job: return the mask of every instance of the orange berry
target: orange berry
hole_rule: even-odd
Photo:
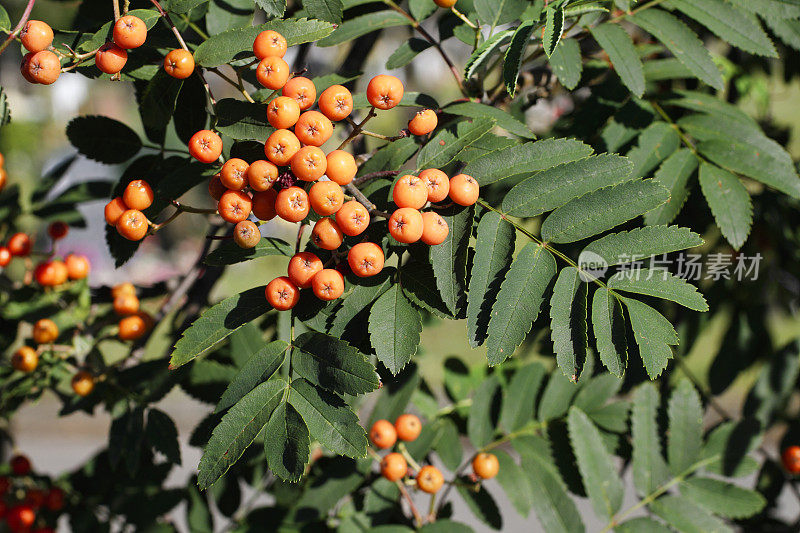
[[[366,92],[369,103],[376,108],[383,110],[388,110],[398,105],[402,99],[404,92],[403,84],[397,77],[389,75],[377,75],[370,80]]]
[[[310,252],[301,252],[294,255],[290,260],[288,267],[288,277],[298,288],[309,288],[312,282],[312,278],[323,269],[323,263],[316,255]]]
[[[282,58],[275,56],[268,56],[261,60],[257,67],[256,74],[256,78],[261,85],[269,89],[276,90],[284,87],[290,75],[290,67]]]
[[[273,219],[276,215],[275,206],[278,193],[273,189],[269,189],[262,192],[256,192],[253,194],[252,205],[252,213],[260,220],[267,221]]]
[[[222,183],[220,177],[219,173],[213,176],[209,181],[208,186],[208,190],[209,194],[215,201],[219,201],[222,195],[227,189]]]
[[[190,155],[199,161],[205,163],[211,163],[217,160],[220,156],[222,152],[222,141],[219,135],[210,130],[200,130],[191,137],[189,143],[189,149]]]
[[[64,238],[68,233],[69,229],[67,224],[61,221],[56,221],[51,223],[48,227],[48,234],[52,240],[58,240]]]
[[[321,146],[330,138],[333,132],[333,126],[330,120],[324,115],[317,111],[305,111],[298,119],[294,130],[297,137],[301,143],[313,146]]]
[[[450,183],[446,174],[442,171],[438,169],[426,169],[421,171],[419,176],[426,185],[428,192],[428,201],[435,203],[436,202],[440,202],[446,198],[450,189]]]
[[[259,33],[253,43],[253,51],[255,56],[259,59],[263,59],[269,56],[284,57],[288,47],[286,39],[279,33],[273,30],[266,30]]]
[[[393,191],[393,200],[396,205],[401,208],[407,208],[420,209],[428,202],[428,190],[425,181],[416,176],[410,175],[404,175],[395,183]]]
[[[40,344],[51,344],[58,338],[59,332],[58,328],[54,321],[44,318],[39,320],[34,324],[32,336],[35,343]]]
[[[145,42],[147,34],[147,28],[144,22],[136,16],[130,15],[126,15],[119,18],[114,25],[113,30],[113,40],[116,45],[125,49],[132,49],[140,47]]]
[[[249,166],[247,162],[238,158],[231,158],[224,163],[219,174],[222,185],[228,189],[235,190],[242,190],[248,182],[247,174]]]
[[[249,165],[247,172],[247,180],[251,189],[262,192],[270,189],[278,178],[278,168],[271,162],[263,160],[258,160]]]
[[[438,6],[442,8],[449,9],[453,7],[456,4],[457,0],[434,0],[434,3]]]
[[[22,44],[29,52],[38,52],[44,50],[50,46],[54,37],[53,29],[46,23],[38,20],[28,20],[19,35]]]
[[[278,166],[283,166],[288,165],[292,158],[301,147],[300,142],[296,136],[292,131],[284,129],[279,129],[272,133],[267,140],[265,144],[265,154],[268,160]]]
[[[4,246],[0,246],[0,267],[4,267],[8,265],[12,259],[12,255],[8,248]]]
[[[118,339],[125,341],[129,341],[136,340],[144,336],[148,329],[146,321],[141,314],[135,314],[121,319],[118,324]]]
[[[408,128],[411,134],[419,136],[428,134],[436,128],[438,124],[438,118],[435,112],[430,109],[424,109],[417,112],[413,118],[408,122]]]
[[[28,346],[22,346],[13,353],[11,360],[12,367],[16,370],[21,372],[28,373],[33,372],[38,365],[38,360],[39,358],[37,352],[32,348]]]
[[[370,216],[368,210],[359,202],[355,200],[345,202],[335,216],[335,220],[345,235],[350,236],[355,236],[360,234],[367,229],[370,221]]]
[[[398,242],[405,243],[413,243],[417,241],[421,238],[423,230],[423,223],[421,214],[416,209],[410,208],[401,208],[394,211],[388,222],[389,232]]]
[[[234,228],[234,233],[233,235],[235,243],[240,247],[246,249],[254,248],[261,241],[261,235],[259,227],[253,222],[249,220],[243,220],[245,221],[238,222]]]
[[[283,87],[282,95],[295,99],[298,103],[302,111],[312,107],[316,99],[316,87],[310,79],[300,76],[291,78]]]
[[[794,475],[800,474],[800,446],[794,445],[786,448],[781,455],[782,463],[785,469],[790,473]]]
[[[37,84],[38,82],[32,75],[30,63],[32,58],[35,54],[35,52],[29,52],[23,56],[20,66],[20,72],[24,79],[30,83]]]
[[[393,452],[386,455],[381,461],[380,466],[383,477],[392,482],[398,481],[407,475],[408,467],[407,462],[401,453]]]
[[[101,72],[108,74],[115,74],[121,71],[124,67],[128,59],[127,51],[113,43],[106,43],[99,49],[95,55],[95,64]]]
[[[122,197],[123,201],[128,208],[143,211],[152,205],[154,194],[152,189],[146,181],[142,180],[133,180],[126,186]]]
[[[144,238],[148,230],[148,222],[146,217],[141,211],[133,209],[129,209],[121,215],[116,224],[116,228],[120,235],[129,240],[134,241],[138,241]]]
[[[420,420],[416,415],[410,414],[402,414],[395,420],[395,427],[399,439],[408,442],[416,440],[422,429],[422,425]]]
[[[87,256],[70,253],[65,258],[65,263],[69,279],[76,280],[83,279],[88,276],[90,269],[90,263]]]
[[[358,169],[354,157],[349,153],[345,151],[336,149],[330,152],[326,157],[327,164],[326,173],[330,180],[340,185],[348,185],[354,178]]]
[[[123,213],[128,210],[128,206],[123,201],[122,197],[116,197],[109,202],[105,207],[104,214],[107,224],[115,225]]]
[[[181,48],[172,50],[165,56],[164,63],[164,68],[168,75],[177,79],[185,79],[192,75],[195,68],[195,63],[192,53]]]
[[[282,190],[277,195],[275,205],[276,214],[281,218],[290,222],[298,222],[304,219],[308,215],[310,207],[307,193],[303,189],[293,186]]]
[[[252,199],[248,194],[242,191],[228,190],[222,196],[218,204],[218,211],[223,220],[230,223],[237,223],[247,219],[251,213],[252,207]]]
[[[122,294],[114,298],[113,307],[115,314],[122,317],[135,314],[139,311],[140,303],[138,297],[132,294]]]
[[[136,287],[131,283],[127,282],[120,284],[116,285],[111,289],[111,293],[112,299],[116,299],[118,297],[122,295],[136,295]]]
[[[496,476],[499,471],[499,461],[495,455],[488,453],[479,453],[473,458],[472,467],[475,475],[483,479],[490,479]]]
[[[61,66],[60,61],[54,53],[48,50],[43,50],[32,55],[27,64],[27,68],[29,76],[36,83],[47,85],[54,83],[58,78],[61,72]]]
[[[300,116],[301,111],[298,103],[295,99],[285,96],[278,96],[271,101],[267,108],[267,118],[270,125],[277,129],[287,129],[293,127]]]
[[[463,206],[469,206],[475,204],[479,196],[479,186],[476,180],[471,176],[464,174],[459,174],[450,179],[450,186],[449,195],[452,201]]]
[[[437,213],[429,211],[422,213],[422,218],[423,228],[421,238],[422,242],[429,245],[438,245],[445,241],[449,233],[449,227],[446,221]]]
[[[23,232],[19,232],[12,235],[9,240],[7,246],[12,256],[19,256],[23,257],[29,255],[32,247],[32,241],[29,235]]]
[[[283,276],[274,279],[268,284],[265,291],[267,300],[276,310],[284,311],[292,308],[299,302],[300,294],[298,287],[287,277]]]
[[[305,146],[298,151],[291,160],[291,169],[293,174],[302,181],[315,181],[324,175],[326,170],[327,164],[326,156],[322,150],[316,146]]]
[[[323,269],[312,277],[312,289],[315,295],[322,300],[329,301],[339,298],[344,293],[344,279],[341,273],[334,269]]]
[[[66,266],[62,261],[56,260],[51,260],[40,263],[34,270],[34,277],[39,285],[46,287],[52,287],[60,285],[64,283],[68,280],[68,272]]]
[[[321,112],[328,118],[333,121],[340,121],[349,116],[353,109],[353,100],[351,92],[345,87],[341,85],[332,85],[323,91],[319,97],[318,106]]]
[[[5,518],[8,528],[12,531],[16,533],[28,532],[33,525],[36,517],[35,512],[30,505],[15,505],[7,511]]]
[[[426,465],[421,468],[418,473],[416,479],[418,488],[424,492],[431,494],[438,492],[441,488],[444,482],[443,476],[437,468],[431,465]]]
[[[89,372],[81,370],[74,375],[71,380],[71,386],[76,395],[82,397],[86,397],[93,391],[94,385],[94,376]],[[51,505],[51,498],[48,494],[47,505],[51,510],[58,510],[59,506],[57,505]],[[51,508],[56,507],[56,509]]]
[[[312,186],[309,192],[309,197],[310,205],[316,213],[322,216],[327,216],[335,213],[342,207],[344,200],[344,194],[340,185],[331,181],[318,181]]]
[[[327,250],[336,250],[341,246],[344,237],[342,231],[336,222],[329,218],[320,218],[315,224],[311,237],[312,242],[318,247]]]
[[[375,422],[370,429],[369,436],[370,440],[374,446],[380,449],[385,449],[394,446],[397,439],[396,427],[387,420],[381,419]]]
[[[355,275],[359,277],[368,277],[376,275],[382,271],[384,265],[385,257],[383,250],[377,244],[370,242],[363,242],[355,245],[348,251],[348,264]]]

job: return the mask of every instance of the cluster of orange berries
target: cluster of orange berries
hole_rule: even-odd
[[[111,292],[114,312],[120,319],[118,325],[118,339],[125,341],[131,341],[138,340],[154,327],[154,320],[151,315],[140,309],[140,302],[136,294],[136,289],[134,285],[130,283],[123,283],[112,287]]]
[[[79,280],[87,277],[90,269],[90,263],[85,255],[70,253],[65,256],[63,261],[52,257],[39,263],[34,270],[34,279],[43,287],[53,287],[61,285],[70,280]],[[11,236],[6,245],[0,247],[0,268],[8,265],[14,257],[27,257],[31,254],[33,242],[29,235],[20,231]],[[54,242],[64,238],[68,232],[68,227],[65,223],[59,221],[49,224],[48,233]]]
[[[46,524],[55,524],[58,519],[58,513],[65,507],[65,494],[63,490],[56,486],[49,485],[45,487],[36,485],[42,481],[38,478],[32,478],[32,468],[30,460],[25,455],[14,455],[9,462],[10,476],[0,476],[0,518],[4,519],[7,529],[14,533],[54,533],[55,529]],[[39,518],[37,525],[37,513]]]
[[[372,426],[369,432],[370,441],[377,449],[388,449],[394,447],[398,440],[406,442],[414,441],[420,435],[422,428],[421,420],[413,414],[402,414],[396,420],[394,424],[384,419],[376,421]],[[397,482],[408,476],[408,461],[403,453],[392,451],[382,458],[380,465],[382,476],[390,481]],[[444,483],[444,477],[439,469],[431,464],[420,467],[415,477],[417,488],[429,494],[433,494],[439,491]],[[499,463],[495,455],[487,453],[477,453],[473,459],[472,464],[474,475],[481,479],[490,479],[497,475],[499,468]]]
[[[104,214],[106,222],[110,225],[114,226],[120,235],[129,240],[138,241],[144,238],[149,230],[150,222],[142,211],[150,207],[154,198],[153,190],[145,180],[133,180],[126,187],[122,195],[111,200],[105,207]]]

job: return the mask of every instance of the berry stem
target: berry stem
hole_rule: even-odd
[[[252,103],[256,103],[246,90],[245,90],[242,79],[241,75],[237,70],[237,75],[238,81],[234,80],[223,73],[217,68],[213,67],[208,69],[207,70],[217,75],[225,81],[237,89],[245,98],[248,102]]]
[[[112,0],[113,9],[114,13],[114,21],[116,22],[120,17],[120,11],[119,0]]]
[[[21,31],[30,16],[30,15],[35,3],[35,0],[28,0],[28,3],[21,17],[19,22],[13,31],[9,34],[7,38],[0,47],[0,55],[18,35]]]
[[[377,115],[374,105],[370,109],[370,110],[364,119],[360,123],[356,123],[348,117],[348,121],[353,127],[353,129],[347,138],[341,143],[337,149],[341,150],[362,132],[363,127],[369,120]]]
[[[179,210],[191,213],[202,214],[217,214],[217,210],[209,208],[199,208],[182,204],[176,200],[174,200],[170,203]]]
[[[397,176],[399,173],[399,171],[376,171],[378,172],[373,172],[354,179],[351,183],[356,187],[372,179],[381,178],[389,178]]]
[[[410,454],[407,449],[407,448],[403,442],[399,442],[397,446],[398,451],[401,453],[408,463],[414,470],[418,471],[420,470],[420,466],[414,459]]]
[[[454,14],[464,22],[471,28],[476,30],[480,30],[480,27],[474,23],[465,15],[457,9],[455,5],[450,8],[452,13]]]
[[[404,485],[399,481],[395,482],[399,489],[403,497],[407,502],[415,520],[417,528],[421,527],[423,523],[423,520],[417,508]]]

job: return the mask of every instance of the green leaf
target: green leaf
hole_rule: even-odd
[[[290,481],[299,481],[305,470],[305,466],[308,462],[310,451],[310,441],[308,428],[300,415],[291,404],[282,401],[273,412],[265,428],[264,435],[264,447],[268,466],[272,472],[282,479]]]
[[[773,57],[779,57],[772,42],[762,28],[756,16],[739,9],[730,3],[722,0],[672,0],[671,5],[698,22],[705,26],[723,40],[734,46],[752,54]]]
[[[297,379],[292,381],[288,399],[290,404],[299,412],[309,429],[311,436],[317,440],[324,446],[334,453],[351,457],[365,457],[367,442],[366,433],[359,423],[358,418],[348,405],[337,395],[315,387],[304,379]]]
[[[390,10],[383,10],[355,17],[346,21],[337,28],[327,37],[318,41],[316,45],[320,47],[327,47],[341,44],[372,32],[386,28],[411,24],[409,19],[397,12]]]
[[[289,20],[275,20],[256,26],[229,30],[212,36],[201,44],[194,52],[195,61],[198,66],[209,68],[227,64],[240,54],[247,53],[252,54],[252,44],[258,34],[263,31],[271,29],[280,33],[286,38],[289,47],[308,42],[316,41],[330,34],[333,30],[333,25],[324,21],[301,19],[291,19]]]
[[[371,342],[377,357],[393,375],[398,374],[405,366],[418,349],[422,327],[420,314],[407,298],[399,285],[395,284],[380,296],[371,308],[368,327]]]
[[[619,524],[614,527],[614,533],[670,533],[673,531],[657,521],[647,517],[638,517]]]
[[[285,341],[277,340],[268,344],[258,351],[252,354],[227,387],[215,409],[215,413],[219,413],[235,404],[258,384],[270,378],[284,361],[285,352],[289,345]]]
[[[720,71],[712,59],[710,54],[701,41],[688,26],[673,15],[659,9],[654,8],[641,11],[628,18],[633,22],[655,37],[665,45],[670,52],[679,60],[700,80],[718,90],[722,90],[724,85]]]
[[[586,530],[574,501],[567,493],[563,483],[554,471],[552,464],[546,464],[536,458],[525,455],[522,459],[522,469],[528,476],[532,494],[532,505],[543,530],[549,533],[581,533]]]
[[[495,500],[482,484],[475,488],[467,487],[462,483],[458,483],[456,487],[459,494],[475,516],[485,524],[496,530],[502,530],[503,524],[502,516]]]
[[[422,147],[417,158],[417,168],[422,169],[443,167],[455,159],[462,150],[488,133],[494,126],[494,120],[490,118],[474,119],[469,122],[461,122],[457,124],[457,128],[442,129]]]
[[[617,74],[628,89],[637,97],[641,97],[645,90],[645,80],[642,62],[637,53],[630,35],[618,24],[607,23],[591,28],[592,35],[600,46],[608,55]]]
[[[527,6],[525,0],[475,0],[474,7],[480,21],[491,26],[492,29],[500,25],[506,24],[517,21]]]
[[[462,306],[465,294],[467,250],[473,222],[473,209],[457,206],[439,212],[449,226],[449,233],[445,241],[439,245],[430,247],[430,260],[441,298],[452,315],[457,315]]]
[[[521,181],[510,190],[503,200],[502,209],[510,215],[521,217],[533,217],[557,208],[574,199],[607,186],[619,184],[632,178],[633,163],[627,158],[614,154],[601,154],[563,164],[547,169]]]
[[[628,354],[625,320],[620,302],[605,288],[598,288],[594,294],[592,302],[592,325],[597,349],[600,359],[608,370],[616,376],[622,377],[627,366]]]
[[[664,122],[654,122],[641,133],[637,146],[630,150],[627,155],[634,163],[633,177],[645,177],[649,172],[657,167],[659,163],[676,151],[680,145],[680,140],[676,130]]]
[[[500,385],[498,379],[494,374],[483,381],[474,394],[467,421],[467,435],[474,446],[479,449],[492,441],[497,425],[498,410],[500,397]]]
[[[463,78],[468,79],[475,75],[478,71],[488,67],[495,54],[499,53],[501,47],[508,43],[515,30],[508,29],[494,34],[484,41],[472,54],[466,64]]]
[[[607,450],[598,430],[583,411],[573,406],[569,411],[568,420],[569,436],[583,481],[595,512],[598,516],[610,518],[620,509],[624,494],[624,489],[622,481],[616,471],[612,456]]]
[[[265,11],[266,15],[270,18],[282,18],[287,8],[287,0],[255,0],[256,5]]]
[[[341,23],[343,14],[343,4],[342,0],[303,0],[303,6],[310,18],[317,19],[336,24]]]
[[[649,504],[649,508],[657,515],[669,523],[674,529],[686,533],[706,533],[710,532],[721,533],[730,533],[734,531],[724,523],[686,497],[673,495],[667,495]]]
[[[363,354],[346,342],[322,333],[306,332],[297,337],[293,344],[293,367],[297,374],[313,384],[338,393],[355,395],[370,392],[379,387],[379,379],[374,367]]]
[[[741,248],[750,233],[752,222],[752,204],[751,199],[745,187],[736,176],[725,170],[704,162],[700,165],[699,180],[703,194],[707,201],[715,220],[723,235],[733,248],[737,250]]]
[[[439,7],[431,0],[409,0],[409,12],[416,20],[421,21],[434,14]],[[373,0],[355,0],[359,2],[367,2]]]
[[[704,298],[695,287],[682,278],[676,277],[666,270],[642,268],[632,272],[620,272],[614,275],[608,282],[608,287],[612,289],[636,293],[672,301],[696,311],[705,312],[710,308]]]
[[[621,378],[608,373],[603,373],[588,379],[578,393],[573,403],[573,405],[591,417],[595,411],[602,409],[611,398],[618,393],[623,384],[623,380]]]
[[[400,274],[401,285],[406,295],[418,306],[442,318],[454,318],[455,314],[449,310],[442,297],[437,286],[437,280],[430,262],[413,261],[403,265]]]
[[[412,37],[399,46],[386,61],[386,68],[390,70],[403,67],[410,63],[418,55],[432,46],[429,42],[423,39]]]
[[[205,352],[224,339],[240,327],[267,312],[270,308],[264,294],[265,286],[259,286],[228,298],[206,310],[182,335],[175,345],[170,361],[170,368],[174,369],[187,363]]]
[[[260,384],[232,407],[223,417],[214,430],[201,458],[198,470],[198,485],[202,491],[214,484],[241,456],[267,423],[273,411],[278,405],[288,384],[279,377]]]
[[[10,33],[12,29],[11,26],[11,21],[9,16],[6,10],[3,6],[0,6],[0,30]]]
[[[548,58],[553,55],[561,39],[564,28],[564,14],[563,5],[556,7],[549,6],[545,12],[545,27],[542,42],[543,49]]]
[[[169,11],[175,13],[181,14],[190,12],[191,10],[208,2],[208,0],[169,0],[163,7]]]
[[[426,524],[417,530],[420,533],[473,533],[473,529],[464,524],[445,519],[438,519],[434,522]],[[376,529],[374,533],[379,533]],[[398,532],[390,532],[393,533],[400,533]]]
[[[558,165],[585,158],[593,154],[593,149],[582,142],[574,139],[546,139],[514,146],[492,152],[469,163],[463,172],[474,177],[481,186],[487,185],[513,175],[524,173],[531,175],[536,172]]]
[[[522,427],[529,422],[535,412],[535,403],[545,375],[545,368],[540,363],[531,363],[520,368],[515,372],[504,392],[500,416],[500,425],[509,433]]]
[[[525,53],[530,42],[532,34],[535,28],[535,22],[530,20],[522,23],[515,31],[512,37],[508,48],[505,53],[503,67],[503,78],[506,86],[506,90],[511,98],[515,97],[517,82]]]
[[[551,337],[558,366],[565,375],[576,381],[581,372],[587,355],[588,342],[587,323],[587,297],[588,285],[580,278],[578,269],[571,267],[567,267],[561,270],[554,286],[553,292],[550,303]]]
[[[700,236],[687,228],[676,226],[649,226],[607,235],[587,245],[580,254],[584,257],[589,257],[593,254],[600,257],[608,266],[612,266],[642,260],[657,255],[661,255],[702,245],[704,241]]]
[[[146,433],[147,439],[151,446],[163,454],[170,463],[181,465],[181,459],[180,447],[178,439],[178,432],[174,422],[166,413],[155,408],[151,408],[148,413],[147,418]]]
[[[394,268],[385,268],[378,275],[367,278],[360,279],[359,282],[341,303],[335,314],[329,333],[334,336],[341,336],[350,322],[363,311],[369,308],[375,300],[389,289],[394,272]]]
[[[204,263],[210,266],[222,266],[234,264],[261,257],[279,255],[290,257],[294,254],[294,249],[292,245],[280,239],[273,237],[262,237],[259,243],[254,248],[248,249],[241,248],[234,242],[230,240],[223,241],[217,248],[206,256]]]
[[[451,418],[441,418],[436,422],[441,425],[434,447],[437,454],[447,468],[452,471],[456,471],[462,462],[463,450],[461,442],[461,437],[458,428]]]
[[[677,334],[669,321],[655,309],[637,300],[626,298],[621,298],[625,305],[637,345],[646,370],[651,379],[657,378],[666,367],[668,361],[673,355],[670,346],[678,345],[679,341]]]
[[[80,116],[71,120],[66,128],[66,134],[72,144],[82,155],[105,164],[118,164],[126,161],[138,153],[142,146],[139,136],[130,128],[121,122],[104,116]]]
[[[521,344],[539,314],[545,291],[556,273],[556,264],[552,254],[543,247],[531,242],[524,247],[513,261],[498,294],[497,303],[493,308],[488,328],[487,349],[487,358],[491,366],[497,365],[512,355],[517,347]]]
[[[532,490],[529,482],[521,468],[508,453],[499,450],[495,450],[491,452],[497,457],[500,468],[496,477],[497,482],[501,486],[510,502],[520,515],[524,517],[528,517],[532,503]]]
[[[556,49],[550,58],[550,63],[554,73],[565,88],[572,90],[577,86],[581,79],[583,68],[580,46],[577,40],[570,38],[562,40],[561,44]]]
[[[631,421],[633,482],[639,494],[645,496],[656,490],[669,479],[669,472],[665,461],[662,455],[658,424],[658,413],[660,401],[659,393],[653,383],[646,382],[636,388],[633,396]]]
[[[645,221],[647,225],[668,224],[674,220],[681,210],[689,194],[688,181],[698,167],[697,157],[688,149],[678,149],[661,164],[653,179],[670,191],[670,200],[663,205],[645,214]]]
[[[726,422],[719,425],[708,435],[705,447],[702,452],[702,459],[712,461],[705,466],[705,470],[710,473],[728,477],[740,477],[750,475],[759,469],[760,463],[748,455],[757,449],[763,439],[759,423],[753,419],[746,419],[739,422]]]
[[[484,117],[494,119],[497,127],[501,128],[515,135],[528,139],[535,138],[535,136],[527,126],[509,113],[501,109],[476,102],[459,102],[445,106],[444,110],[449,114],[471,117],[476,119]],[[482,137],[481,141],[486,140],[488,137]],[[509,140],[503,136],[503,139]]]
[[[703,426],[702,422],[703,410],[699,395],[692,385],[688,380],[682,380],[673,391],[668,404],[669,427],[667,453],[670,470],[674,475],[679,475],[690,467],[698,460],[702,448]]]
[[[217,118],[216,130],[236,140],[256,140],[265,141],[274,130],[268,123],[266,110],[267,104],[250,103],[232,98],[218,100],[216,108]]]
[[[205,18],[206,24],[206,31],[211,35],[216,35],[231,29],[238,28],[243,28],[251,25],[253,20],[254,10],[254,2],[251,0],[210,0],[208,8],[208,12]]]
[[[680,485],[680,491],[686,498],[717,515],[727,518],[737,519],[748,518],[760,512],[766,504],[766,499],[758,492],[746,489],[718,479],[694,477],[683,481]]]
[[[514,251],[516,234],[514,227],[495,212],[490,211],[483,216],[478,224],[475,251],[469,283],[469,290],[467,308],[467,337],[471,346],[476,347],[484,342],[492,308],[505,272],[509,266]]]
[[[556,210],[545,219],[541,228],[542,239],[548,242],[563,243],[575,242],[604,232],[645,213],[659,206],[669,199],[669,192],[659,184],[651,180],[636,180],[597,190],[569,202]]]

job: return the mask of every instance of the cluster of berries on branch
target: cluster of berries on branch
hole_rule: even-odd
[[[55,485],[49,477],[34,474],[30,460],[26,456],[19,454],[12,456],[6,468],[0,467],[8,471],[8,475],[0,476],[0,518],[5,522],[5,526],[13,533],[54,533],[59,518],[65,506],[66,494],[63,489]]]

